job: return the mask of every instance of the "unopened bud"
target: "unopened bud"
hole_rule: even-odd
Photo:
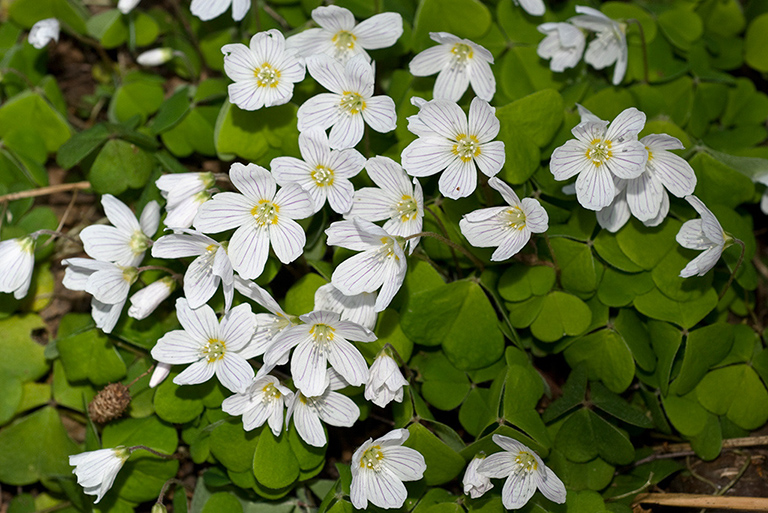
[[[167,510],[163,504],[159,503],[155,503],[151,509],[151,513],[167,513]]]
[[[166,63],[172,59],[174,55],[174,49],[165,47],[163,48],[157,48],[144,52],[137,56],[137,63],[143,66],[158,66]]]

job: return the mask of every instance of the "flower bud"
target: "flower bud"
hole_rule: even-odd
[[[174,55],[174,50],[171,48],[164,47],[162,48],[157,48],[144,52],[137,56],[136,62],[143,66],[158,66],[166,63],[172,59]]]

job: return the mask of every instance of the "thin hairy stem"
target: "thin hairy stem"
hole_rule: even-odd
[[[741,251],[739,257],[735,266],[730,276],[728,281],[718,297],[718,301],[722,299],[734,280],[735,276],[739,269],[743,261],[745,253],[745,246],[744,242],[738,239],[734,239],[734,242],[741,247]]]
[[[637,25],[641,41],[641,48],[643,57],[644,75],[644,81],[647,85],[649,82],[649,69],[648,58],[647,45],[643,27],[641,23],[636,19],[628,19],[626,23],[632,23]]]
[[[128,448],[131,453],[136,450],[141,449],[151,453],[159,457],[167,459],[178,459],[179,457],[174,454],[165,454],[155,450],[143,445],[135,445],[137,446],[132,446]]]

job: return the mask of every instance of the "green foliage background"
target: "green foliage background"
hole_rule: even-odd
[[[183,445],[182,459],[202,473],[189,508],[177,491],[175,512],[292,512],[309,503],[321,511],[349,512],[349,471],[339,438],[350,437],[358,443],[389,428],[376,418],[387,416],[412,433],[407,444],[424,454],[428,468],[423,481],[408,484],[409,498],[402,512],[502,511],[499,485],[478,501],[460,496],[456,480],[477,451],[494,452],[492,433],[509,435],[536,449],[569,489],[567,505],[558,506],[537,495],[524,511],[629,512],[633,493],[682,469],[674,459],[635,464],[651,454],[652,440],[688,441],[701,459],[717,458],[724,438],[745,436],[768,421],[768,352],[755,290],[766,285],[752,264],[758,247],[753,225],[766,223],[755,206],[764,187],[753,182],[768,176],[768,96],[762,92],[768,67],[768,2],[712,0],[557,1],[541,19],[529,16],[511,0],[340,0],[361,20],[384,10],[402,14],[406,31],[393,48],[370,52],[377,63],[377,87],[396,101],[399,127],[392,134],[371,133],[365,151],[395,158],[416,137],[406,130],[412,95],[430,99],[434,78],[413,78],[405,68],[412,55],[430,46],[429,31],[447,31],[482,44],[494,54],[495,100],[507,162],[499,176],[522,194],[537,196],[550,214],[549,241],[539,237],[512,262],[490,263],[490,251],[469,247],[457,228],[462,214],[501,200],[488,188],[460,201],[430,201],[424,229],[447,235],[486,263],[483,269],[429,238],[410,260],[405,286],[377,323],[378,342],[360,347],[369,362],[386,342],[397,349],[413,376],[405,401],[384,412],[371,410],[360,389],[347,390],[363,411],[361,423],[342,433],[333,430],[328,451],[304,445],[293,427],[276,439],[268,428],[244,433],[241,421],[220,411],[226,391],[215,382],[178,388],[169,378],[153,391],[144,376],[131,389],[134,398],[125,417],[100,428],[87,419],[86,404],[107,382],[130,382],[150,367],[149,351],[160,336],[178,327],[171,301],[144,322],[124,317],[110,336],[99,332],[88,314],[68,313],[44,349],[29,334],[47,328],[39,315],[54,291],[54,246],[38,247],[38,264],[30,297],[21,302],[0,296],[0,390],[0,484],[28,487],[12,501],[9,512],[26,513],[60,505],[62,513],[92,511],[91,501],[75,483],[66,455],[102,447],[139,444],[170,454]],[[13,0],[3,4],[0,32],[0,195],[48,185],[47,167],[68,169],[67,181],[89,180],[95,192],[116,194],[137,209],[160,196],[153,182],[160,174],[196,170],[205,159],[250,161],[266,167],[277,156],[298,156],[296,106],[323,89],[309,78],[298,86],[291,104],[249,113],[227,103],[221,46],[267,29],[303,28],[318,0],[257,1],[243,23],[233,24],[228,14],[205,24],[189,14],[186,1],[174,13],[148,0],[127,16],[112,8],[92,13],[78,0]],[[674,242],[680,225],[696,215],[685,202],[673,199],[669,217],[654,229],[633,220],[615,234],[599,229],[594,214],[579,207],[550,174],[547,160],[578,122],[577,102],[605,120],[634,105],[649,116],[643,135],[664,132],[679,138],[699,180],[695,193],[712,209],[726,230],[746,243],[744,261],[727,293],[718,300],[740,251],[732,246],[709,275],[683,280],[677,274],[695,254]],[[628,25],[629,69],[621,86],[611,86],[609,72],[579,66],[556,74],[536,54],[539,23],[566,20],[581,3],[597,7],[612,18],[639,20],[647,47],[647,78],[638,26]],[[323,232],[330,219],[328,210],[304,222],[308,243],[304,257],[285,273],[273,256],[258,283],[271,287],[291,315],[311,311],[314,293],[349,252],[328,253]],[[93,57],[94,92],[74,103],[65,100],[49,51],[31,48],[23,33],[46,16],[61,19],[67,39]],[[165,481],[177,475],[180,461],[135,454],[96,511],[118,513],[149,510],[139,504],[156,499]],[[25,199],[9,202],[1,232],[4,239],[59,225],[53,210]],[[130,57],[155,45],[183,51],[160,74],[137,68]],[[427,199],[437,197],[436,178],[423,182]],[[372,184],[363,174],[355,179],[358,187]]]

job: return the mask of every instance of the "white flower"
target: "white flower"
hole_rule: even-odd
[[[724,250],[733,243],[733,238],[724,232],[718,220],[700,199],[695,196],[691,195],[685,198],[702,218],[689,220],[684,223],[676,236],[677,242],[685,248],[704,251],[690,262],[680,273],[680,277],[703,276],[714,267]]]
[[[119,446],[114,448],[102,449],[69,456],[69,465],[74,466],[73,473],[77,476],[77,481],[84,489],[84,493],[96,496],[95,504],[100,501],[113,484],[116,477],[123,465],[129,457],[131,452],[127,447]]]
[[[228,85],[229,101],[242,109],[251,111],[266,107],[281,105],[286,103],[292,98],[294,83],[304,80],[305,72],[304,65],[291,50],[286,50],[284,37],[276,28],[258,33],[251,38],[249,47],[239,43],[224,45],[221,50],[224,54],[224,72],[236,83]]]
[[[610,123],[603,121],[584,121],[573,128],[572,133],[576,138],[555,149],[550,162],[550,169],[554,176],[555,180],[562,181],[578,174],[576,182],[576,192],[578,201],[583,207],[593,210],[599,210],[609,205],[616,195],[614,177],[625,179],[637,178],[644,171],[648,156],[644,144],[637,140],[637,134],[642,130],[646,118],[645,114],[634,108],[628,108],[621,113]]]
[[[396,125],[396,116],[394,100],[386,95],[374,96],[374,72],[372,66],[361,56],[352,57],[345,66],[325,55],[318,55],[307,58],[307,68],[314,79],[331,92],[318,94],[302,104],[298,111],[298,129],[302,132],[314,127],[325,130],[331,127],[329,140],[331,149],[342,149],[354,147],[362,138],[364,133],[364,124],[368,124],[375,131],[385,133],[395,129]]]
[[[333,5],[316,7],[311,13],[311,17],[321,27],[306,30],[287,39],[288,48],[295,48],[303,58],[322,53],[345,63],[354,56],[361,55],[370,63],[370,57],[365,50],[381,49],[392,46],[403,33],[403,22],[400,14],[392,12],[377,14],[356,25],[353,14],[347,9]]]
[[[478,465],[477,472],[492,478],[507,478],[501,493],[503,506],[509,510],[522,508],[530,499],[538,488],[544,495],[548,499],[559,504],[564,503],[566,498],[566,489],[562,482],[543,462],[540,457],[524,445],[516,440],[502,435],[494,434],[492,440],[504,450],[490,455]]]
[[[332,275],[332,284],[344,294],[352,296],[365,292],[373,292],[381,288],[376,299],[375,308],[377,312],[383,311],[389,304],[403,283],[407,267],[406,257],[400,244],[392,235],[369,221],[357,218],[351,220],[335,222],[326,230],[327,244],[363,252],[349,258],[337,266]]]
[[[168,298],[176,286],[176,281],[170,277],[166,277],[156,281],[137,292],[130,298],[131,306],[128,312],[129,316],[139,320],[147,318],[159,305],[163,301]]]
[[[400,508],[404,503],[408,493],[402,481],[415,481],[421,479],[426,468],[423,456],[415,450],[401,445],[410,437],[407,429],[396,429],[375,440],[369,439],[354,452],[350,465],[352,476],[350,498],[354,507],[361,510],[366,509],[369,501],[376,506],[387,509]]]
[[[546,10],[545,5],[543,0],[514,0],[516,5],[520,5],[529,15],[538,16],[542,16]]]
[[[369,377],[366,383],[364,395],[366,399],[383,408],[392,401],[402,402],[404,393],[403,387],[408,385],[408,381],[403,376],[399,369],[398,365],[389,353],[387,349],[383,349],[376,357],[369,371]]]
[[[47,45],[52,40],[58,42],[60,31],[60,22],[55,18],[49,18],[38,21],[34,24],[30,30],[28,37],[28,42],[37,49],[41,49]]]
[[[184,275],[183,288],[190,308],[195,309],[206,303],[215,293],[221,283],[225,301],[225,311],[230,309],[234,294],[234,274],[225,243],[220,243],[209,237],[193,230],[183,230],[182,232],[163,236],[156,241],[152,248],[152,256],[158,258],[176,259],[196,256],[195,260],[189,265]]]
[[[683,149],[683,144],[677,139],[666,134],[651,134],[640,140],[648,153],[648,159],[643,173],[636,178],[627,181],[626,196],[630,210],[635,217],[644,222],[657,219],[664,203],[668,204],[668,198],[665,188],[678,197],[684,197],[693,193],[697,182],[696,176],[690,164],[684,159],[668,150]]]
[[[34,265],[35,240],[31,237],[25,237],[5,240],[0,243],[0,268],[2,272],[0,276],[0,292],[13,293],[16,299],[21,299],[27,295],[31,283]]]
[[[180,298],[176,302],[177,316],[184,330],[171,331],[158,340],[151,352],[153,358],[160,362],[171,364],[192,364],[174,378],[174,383],[181,385],[204,383],[215,374],[223,386],[234,392],[238,392],[247,386],[254,376],[254,371],[245,359],[236,353],[246,345],[252,336],[255,328],[255,319],[249,304],[239,305],[228,312],[222,319],[220,325],[212,308],[206,304],[195,310],[190,309],[186,299]]]
[[[544,233],[548,227],[548,214],[536,199],[525,198],[521,201],[512,188],[496,177],[491,177],[487,183],[500,193],[509,206],[494,207],[477,210],[463,216],[459,224],[462,233],[473,247],[497,247],[491,257],[492,262],[505,260],[518,253],[529,240],[532,233]]]
[[[154,370],[150,378],[149,385],[150,388],[154,388],[164,381],[170,373],[172,365],[165,363],[157,362]]]
[[[491,482],[489,477],[481,474],[477,471],[478,466],[485,460],[485,454],[481,452],[472,459],[468,465],[463,478],[463,489],[465,494],[469,495],[473,499],[481,497],[484,493],[492,489],[494,485]]]
[[[376,294],[365,292],[350,296],[344,294],[331,283],[328,283],[318,288],[314,297],[314,310],[324,310],[339,313],[341,320],[344,320],[356,323],[370,330],[374,329],[377,319],[377,313],[375,309],[376,298]]]
[[[247,388],[225,399],[222,404],[222,411],[234,416],[242,414],[244,430],[250,431],[261,426],[267,421],[274,436],[279,436],[283,427],[283,415],[285,406],[292,400],[294,393],[280,384],[278,379],[270,375],[256,378],[249,384]]]
[[[319,211],[327,200],[333,210],[341,214],[346,213],[351,208],[354,191],[354,187],[349,179],[358,174],[365,164],[365,158],[355,149],[331,150],[326,132],[317,128],[312,128],[299,134],[299,147],[303,160],[290,157],[281,157],[273,159],[270,164],[275,181],[282,186],[292,183],[297,183],[311,195],[314,205],[314,212]]]
[[[304,231],[294,219],[302,219],[313,214],[313,203],[309,194],[296,184],[290,184],[276,191],[276,182],[269,171],[254,164],[244,165],[236,163],[231,166],[230,177],[233,184],[241,193],[226,192],[217,194],[209,201],[202,205],[195,219],[195,227],[203,233],[217,233],[237,227],[228,245],[228,253],[234,269],[245,279],[255,279],[263,272],[271,244],[278,259],[285,264],[292,262],[302,254],[306,238]]]
[[[136,62],[143,66],[160,66],[170,61],[174,56],[174,52],[173,48],[161,47],[160,48],[156,48],[143,52],[136,57]]]
[[[615,233],[624,226],[631,216],[626,194],[626,180],[615,179],[616,189],[617,193],[612,202],[607,206],[596,212],[596,217],[599,225],[611,232]]]
[[[494,63],[493,55],[485,48],[467,39],[461,39],[449,33],[443,32],[430,32],[430,38],[440,44],[423,51],[416,55],[409,65],[410,72],[415,76],[427,76],[438,73],[434,88],[433,98],[458,102],[470,84],[478,97],[489,102],[494,96],[496,89],[496,83],[490,64]]]
[[[102,198],[102,203],[106,216],[113,226],[101,225],[92,225],[84,228],[80,234],[86,253],[94,259],[114,263],[120,266],[131,267],[136,267],[142,262],[146,250],[151,243],[151,238],[157,230],[160,219],[160,207],[156,201],[152,201],[147,204],[142,213],[139,221],[125,204],[110,194],[105,194]]]
[[[185,229],[190,227],[201,205],[210,199],[211,194],[207,191],[215,185],[214,173],[203,172],[199,173],[184,173],[163,175],[155,182],[166,202],[167,215],[164,222],[167,227],[173,229]]]
[[[626,72],[628,59],[628,50],[625,32],[626,26],[608,17],[598,10],[584,6],[576,6],[576,12],[581,15],[568,19],[572,24],[597,33],[597,37],[589,43],[584,57],[585,61],[596,69],[602,69],[615,63],[614,73],[612,79],[613,85],[618,85],[622,80]]]
[[[128,14],[130,12],[139,4],[140,0],[119,0],[117,7],[120,12],[124,14]]]
[[[286,313],[267,291],[253,282],[235,276],[234,285],[237,290],[246,297],[253,300],[272,313],[257,313],[255,317],[257,326],[254,335],[246,347],[238,352],[247,359],[264,354],[271,345],[276,336],[284,329],[299,324],[299,319]],[[288,354],[271,366],[264,365],[259,371],[258,376],[266,374],[276,365],[282,365],[288,362]]]
[[[295,386],[307,397],[322,395],[328,385],[326,363],[328,363],[351,385],[358,386],[364,383],[368,377],[368,368],[362,354],[349,340],[364,342],[370,342],[377,339],[373,332],[357,324],[347,321],[341,321],[338,313],[323,311],[314,311],[300,317],[302,324],[284,329],[274,340],[264,356],[264,364],[273,366],[296,346],[291,362],[291,372]]]
[[[452,199],[469,196],[475,190],[477,181],[476,168],[490,177],[498,173],[505,163],[504,142],[492,140],[498,135],[500,124],[495,115],[495,109],[480,98],[474,98],[471,103],[468,118],[455,102],[444,100],[434,100],[423,105],[418,115],[419,119],[432,133],[421,133],[419,137],[403,150],[401,157],[403,167],[408,174],[418,177],[428,176],[443,171],[438,183],[441,194]]]
[[[345,217],[358,217],[373,222],[387,220],[383,227],[390,235],[407,237],[422,231],[424,212],[423,192],[419,182],[415,177],[411,182],[401,166],[388,157],[378,156],[368,160],[365,165],[369,177],[378,187],[368,187],[355,190],[353,206]],[[419,236],[407,241],[410,255],[419,242]]]
[[[138,270],[134,267],[124,267],[108,262],[83,258],[72,258],[61,261],[63,265],[67,266],[62,284],[70,290],[85,291],[93,296],[91,303],[93,317],[97,327],[101,329],[106,333],[110,333],[116,324],[124,306],[131,286],[138,277]]]
[[[536,29],[547,36],[538,44],[537,53],[542,59],[551,59],[550,70],[560,72],[576,66],[582,57],[586,43],[586,39],[582,30],[568,23],[550,23],[540,24]]]
[[[238,21],[242,20],[249,9],[251,5],[251,0],[192,0],[190,8],[192,14],[204,21],[213,19],[223,14],[232,4],[232,17],[234,21]]]
[[[334,369],[327,369],[329,385],[321,396],[307,397],[298,390],[288,405],[286,419],[286,428],[293,415],[294,424],[299,435],[307,444],[316,447],[322,447],[328,442],[321,421],[329,425],[340,427],[350,427],[358,420],[360,413],[359,408],[351,398],[334,391],[350,386]]]

